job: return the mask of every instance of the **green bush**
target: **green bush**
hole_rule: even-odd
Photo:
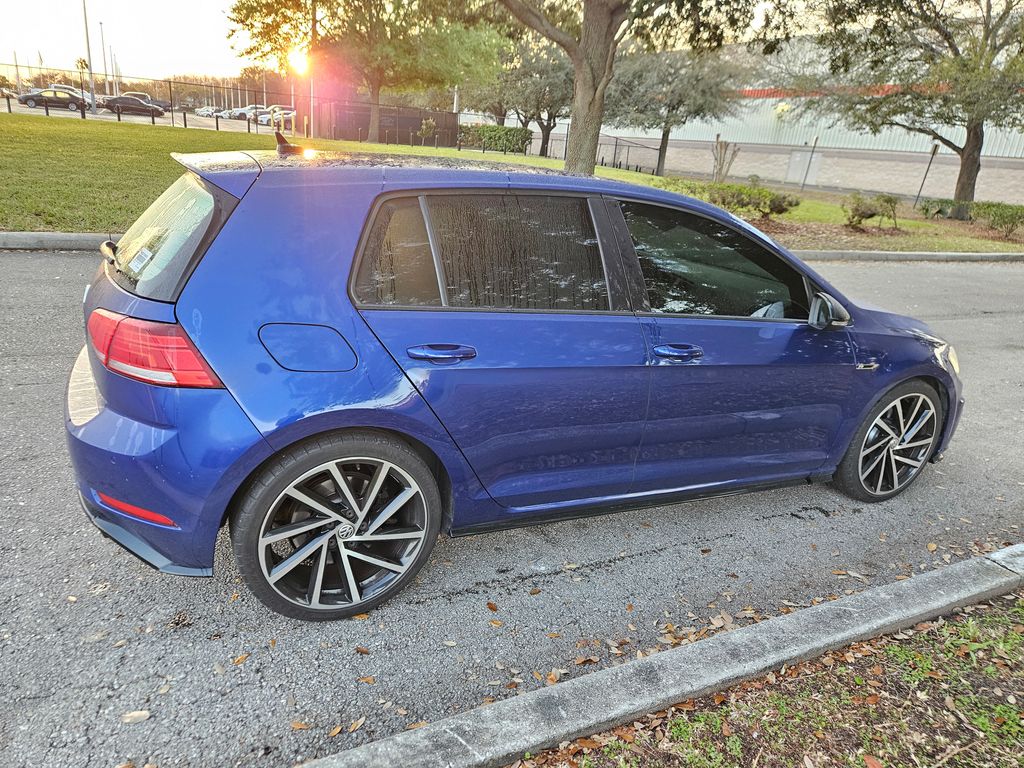
[[[846,215],[846,225],[852,228],[860,228],[866,220],[880,216],[883,212],[877,201],[863,196],[859,192],[854,192],[840,204]]]
[[[669,177],[655,182],[662,188],[708,202],[737,215],[756,215],[764,218],[785,213],[800,204],[799,198],[789,193],[775,191],[756,184],[722,183],[705,182]]]
[[[1006,239],[1010,239],[1015,232],[1024,225],[1024,205],[1017,205],[991,202],[973,203],[971,210],[973,218],[987,221],[990,226],[1000,232]]]
[[[533,131],[528,128],[482,124],[460,125],[459,134],[459,142],[464,147],[479,148],[492,151],[522,153],[533,138]]]
[[[947,199],[926,199],[920,200],[919,209],[926,219],[934,219],[939,217],[948,218],[955,205],[954,201]]]
[[[882,193],[875,196],[874,201],[880,212],[880,217],[885,218],[889,218],[893,223],[893,227],[898,229],[897,214],[897,210],[901,201],[898,195],[886,194]]]

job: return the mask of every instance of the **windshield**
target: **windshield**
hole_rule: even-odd
[[[124,288],[140,296],[162,301],[174,301],[197,260],[220,228],[235,203],[235,199],[190,173],[186,173],[175,182],[147,209],[118,242],[115,259],[116,269],[113,278]]]

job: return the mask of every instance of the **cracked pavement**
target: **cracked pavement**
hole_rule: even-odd
[[[222,531],[214,578],[198,580],[157,574],[97,533],[77,505],[64,444],[62,414],[65,379],[83,340],[79,300],[98,256],[53,253],[3,253],[1,348],[0,485],[4,533],[0,563],[0,765],[8,766],[226,766],[282,766],[317,757],[544,684],[531,673],[576,676],[596,667],[575,665],[578,656],[598,656],[600,666],[621,662],[659,644],[664,622],[701,629],[724,610],[738,625],[748,613],[767,615],[955,561],[976,551],[1022,541],[1024,464],[1017,446],[1024,421],[1024,326],[1019,307],[1024,284],[1022,264],[827,263],[819,269],[848,295],[923,318],[958,347],[966,386],[967,410],[946,458],[897,500],[871,506],[853,502],[828,486],[809,486],[641,510],[440,542],[413,586],[364,620],[307,625],[270,614],[243,588]],[[140,709],[151,713],[142,723],[122,723],[122,715]],[[630,639],[618,657],[606,641]],[[363,716],[366,722],[351,734],[348,726]]]

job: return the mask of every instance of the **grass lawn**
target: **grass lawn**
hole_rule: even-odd
[[[649,715],[630,725],[577,740],[561,748],[519,760],[515,768],[752,768],[827,768],[901,768],[909,766],[960,768],[1011,768],[1024,766],[1024,596],[1014,595],[967,609],[950,618],[918,625],[912,630],[846,648],[702,700],[682,702],[669,710]]]
[[[90,120],[86,121],[0,113],[0,230],[122,232],[182,171],[169,156],[170,152],[195,152],[274,147],[272,135],[180,128]],[[811,192],[801,193],[801,205],[778,220],[754,222],[782,244],[795,249],[840,249],[863,250],[1024,252],[1024,238],[1007,241],[980,224],[946,221],[927,221],[904,210],[899,229],[870,225],[858,232],[845,227],[840,195]],[[320,140],[301,143],[321,149],[477,158],[561,169],[562,160],[496,153]],[[600,167],[597,175],[642,184],[655,182],[654,176]]]

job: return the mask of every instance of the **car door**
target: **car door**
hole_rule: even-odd
[[[795,266],[724,218],[649,202],[622,200],[613,209],[621,214],[614,220],[629,253],[625,265],[645,336],[651,373],[650,405],[633,488],[634,493],[692,488],[725,489],[734,484],[770,483],[813,474],[829,458],[845,413],[855,374],[855,358],[846,330],[817,330],[807,325],[810,283]]]
[[[552,192],[499,189],[401,194],[378,203],[355,273],[352,296],[368,324],[439,417],[493,499],[507,507],[531,509],[625,494],[630,487],[645,416],[648,376],[643,332],[625,297],[620,259],[599,235],[604,206],[600,198]]]

